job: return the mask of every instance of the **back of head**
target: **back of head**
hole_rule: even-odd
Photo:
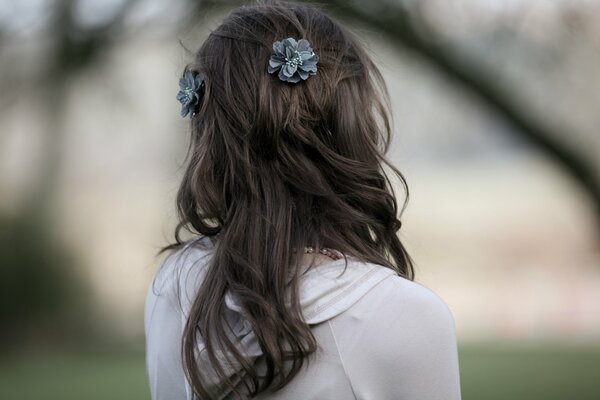
[[[204,94],[193,117],[189,161],[178,195],[179,224],[174,247],[181,245],[180,230],[185,229],[214,238],[215,251],[205,283],[199,292],[189,317],[184,336],[184,358],[190,381],[199,395],[206,395],[193,350],[198,325],[202,333],[214,329],[217,335],[206,341],[208,352],[217,342],[231,352],[254,380],[256,391],[263,391],[278,375],[282,387],[299,370],[303,359],[315,350],[314,338],[302,318],[297,296],[298,250],[307,245],[333,248],[362,260],[387,266],[406,278],[412,278],[411,260],[397,236],[400,225],[397,203],[391,184],[382,167],[386,163],[407,190],[403,177],[385,158],[391,134],[389,106],[385,85],[378,69],[354,35],[314,5],[283,2],[270,2],[237,8],[209,35],[185,71],[200,72],[205,78]],[[232,291],[243,306],[256,333],[273,375],[260,385],[253,369],[231,343],[227,343],[218,313],[226,290]],[[274,42],[290,38],[307,39],[318,58],[317,73],[297,83],[286,82],[267,71]],[[289,375],[284,373],[283,363],[288,347],[292,349],[294,362]],[[291,290],[292,308],[285,307],[286,294]]]

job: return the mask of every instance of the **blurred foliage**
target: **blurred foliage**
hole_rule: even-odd
[[[86,316],[89,309],[86,301],[89,297],[86,282],[77,275],[77,260],[44,223],[42,219],[34,214],[29,214],[19,217],[0,217],[0,318],[3,323],[0,332],[0,350],[7,352],[18,347],[29,346],[35,347],[69,343],[74,344],[82,341],[89,333]]]
[[[600,182],[598,182],[594,165],[590,160],[586,160],[582,153],[572,149],[557,139],[569,135],[547,121],[546,117],[535,115],[531,108],[522,107],[518,88],[497,81],[494,69],[479,60],[467,56],[456,49],[450,48],[441,41],[423,16],[419,4],[409,8],[409,3],[378,1],[366,6],[342,0],[328,0],[324,3],[334,6],[339,14],[355,19],[371,28],[381,32],[390,39],[406,47],[433,66],[441,73],[474,94],[483,104],[515,128],[514,133],[524,138],[560,165],[593,199],[597,218],[600,224]]]
[[[110,49],[119,36],[116,32],[133,1],[125,1],[114,19],[101,26],[86,28],[79,25],[75,13],[78,2],[73,0],[57,1],[49,19],[48,36],[52,40],[44,76],[34,80],[39,98],[44,104],[46,133],[36,181],[24,200],[17,215],[13,217],[0,216],[0,293],[0,317],[6,325],[0,334],[1,343],[0,348],[5,352],[19,347],[15,345],[34,347],[75,345],[92,342],[106,332],[94,333],[91,321],[98,318],[89,315],[92,311],[89,282],[76,274],[80,269],[76,258],[56,234],[60,228],[51,222],[61,169],[64,147],[64,125],[65,112],[64,103],[68,87],[78,71],[90,68],[102,52]]]

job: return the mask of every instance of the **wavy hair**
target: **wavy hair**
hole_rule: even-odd
[[[409,279],[414,279],[413,263],[398,236],[401,225],[399,218],[408,202],[408,188],[404,177],[386,158],[391,135],[390,100],[382,75],[355,35],[314,5],[285,2],[262,2],[233,10],[207,38],[184,71],[200,71],[206,78],[205,93],[197,114],[192,117],[190,146],[186,158],[186,168],[177,196],[179,222],[175,230],[175,241],[159,252],[180,248],[187,242],[180,237],[182,231],[211,238],[214,248],[203,283],[193,301],[182,339],[182,357],[186,374],[197,397],[210,398],[195,356],[194,346],[201,332],[212,332],[204,339],[211,364],[216,364],[217,345],[232,355],[252,382],[251,397],[269,388],[276,390],[288,383],[317,348],[316,339],[304,320],[299,301],[299,263],[304,246],[332,248],[363,261],[382,265]],[[306,38],[320,58],[317,74],[297,84],[289,84],[266,72],[273,42],[287,37]],[[256,335],[267,364],[266,376],[260,378],[253,365],[227,337],[221,314],[227,289],[239,300]],[[398,178],[407,196],[399,211],[392,183],[384,170],[385,164]],[[241,397],[219,365],[213,365],[220,377]],[[285,360],[291,360],[291,369],[284,368]]]

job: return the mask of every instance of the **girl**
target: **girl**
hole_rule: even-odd
[[[161,250],[170,252],[149,289],[145,308],[146,366],[153,400],[207,399],[402,400],[452,400],[461,399],[454,320],[444,301],[426,287],[413,283],[413,263],[397,235],[401,226],[395,194],[382,165],[388,166],[409,193],[402,175],[385,158],[391,133],[388,93],[380,72],[353,34],[318,9],[306,4],[271,2],[235,9],[199,48],[194,62],[185,68],[177,97],[182,106],[181,115],[191,118],[191,139],[186,170],[177,197],[180,222],[175,233],[175,242]],[[194,235],[185,241],[180,235],[184,228]]]

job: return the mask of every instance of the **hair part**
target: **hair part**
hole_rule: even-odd
[[[397,235],[402,225],[399,218],[408,200],[408,187],[403,176],[385,157],[391,139],[391,118],[389,96],[381,73],[353,34],[315,6],[288,2],[262,2],[256,5],[237,8],[209,35],[185,70],[200,71],[206,78],[205,93],[198,113],[192,118],[190,147],[186,156],[187,165],[177,196],[179,222],[175,232],[175,243],[165,246],[160,253],[182,247],[187,242],[180,237],[183,230],[211,238],[214,243],[214,253],[208,264],[204,281],[194,300],[183,334],[182,353],[186,375],[199,398],[209,398],[208,389],[194,355],[198,335],[203,334],[208,356],[221,379],[242,397],[217,361],[216,349],[220,348],[232,355],[253,384],[246,389],[253,396],[267,389],[277,390],[290,381],[317,347],[315,338],[303,317],[298,293],[300,249],[307,245],[333,248],[363,261],[382,265],[409,279],[414,279],[413,262]],[[317,74],[300,83],[291,85],[266,72],[273,42],[287,37],[306,38],[319,57]],[[260,378],[252,364],[227,337],[221,314],[227,289],[231,291],[240,302],[257,337],[267,365],[266,376]],[[399,180],[407,195],[403,207],[399,210],[394,190],[383,166],[388,167]],[[286,305],[286,294],[291,291],[291,306]],[[287,359],[292,363],[286,372]]]

